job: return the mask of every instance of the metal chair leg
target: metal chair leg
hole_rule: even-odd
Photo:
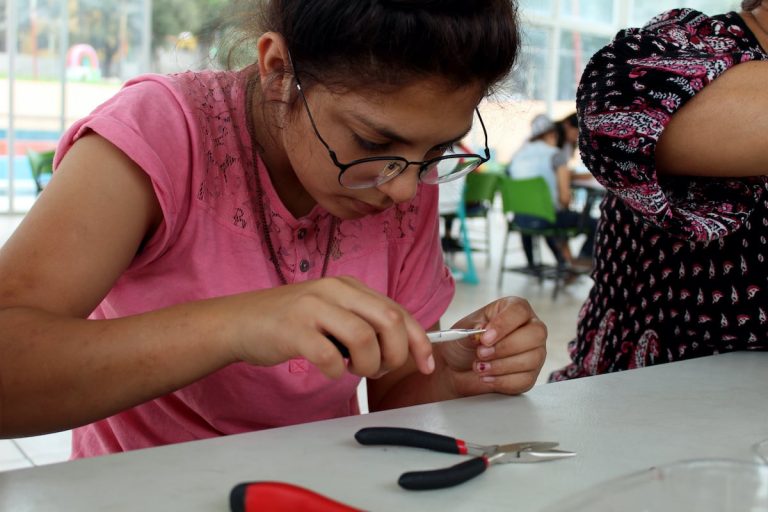
[[[502,287],[503,275],[505,271],[506,261],[506,255],[509,235],[511,230],[507,227],[503,242],[498,281],[497,287],[500,291]]]

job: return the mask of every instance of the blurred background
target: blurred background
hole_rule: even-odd
[[[229,2],[223,0],[0,0],[0,213],[21,214],[28,210],[37,194],[26,150],[42,151],[54,148],[61,133],[75,120],[83,116],[114,93],[129,78],[146,72],[167,73],[186,70],[222,67],[222,18]],[[524,49],[514,74],[501,90],[481,106],[488,126],[489,142],[496,160],[505,164],[527,135],[532,117],[543,111],[555,119],[573,111],[576,87],[583,69],[592,54],[611,39],[621,27],[641,25],[658,12],[674,7],[693,7],[710,14],[739,8],[737,1],[717,0],[521,0],[519,4],[524,30]],[[481,146],[480,133],[471,133],[468,143]]]
[[[50,169],[50,153],[67,127],[113,95],[126,80],[143,73],[162,73],[223,67],[226,55],[228,1],[222,0],[0,0],[0,245],[4,243],[32,205],[44,183],[32,173],[32,166]],[[495,188],[482,186],[469,193],[473,181],[481,184],[503,171],[531,132],[531,120],[542,112],[555,121],[575,111],[576,88],[588,59],[622,28],[642,25],[661,11],[676,7],[691,7],[710,14],[739,9],[739,0],[520,0],[524,44],[518,64],[509,80],[479,106],[488,129],[492,160],[477,172],[467,177],[467,185],[441,189],[441,202],[453,194],[453,204],[440,213],[447,223],[441,224],[446,260],[457,280],[456,297],[442,320],[448,326],[480,305],[506,294],[525,297],[548,327],[547,360],[537,383],[544,385],[550,372],[568,363],[567,343],[575,336],[578,313],[593,283],[586,273],[549,283],[532,274],[507,271],[526,267],[518,236],[509,237],[510,218]],[[0,441],[0,471],[63,461],[70,457],[70,431],[50,435]],[[572,207],[590,218],[597,215],[599,200],[589,201],[590,194],[600,194],[599,188],[575,189]],[[482,132],[478,125],[464,142],[478,152],[482,148]],[[584,172],[576,153],[570,164],[575,173]],[[553,264],[552,255],[541,250],[541,263]],[[360,404],[366,410],[363,385]],[[459,217],[451,230],[447,221]]]

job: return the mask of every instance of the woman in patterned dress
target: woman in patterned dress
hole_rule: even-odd
[[[585,71],[577,93],[581,155],[588,168],[609,191],[602,205],[602,214],[596,240],[595,283],[579,315],[577,338],[568,345],[572,362],[549,377],[555,381],[617,371],[736,350],[765,350],[768,346],[768,192],[768,152],[763,141],[768,129],[763,113],[768,112],[768,31],[768,7],[765,2],[745,1],[741,10],[711,17],[690,9],[675,9],[659,15],[642,28],[626,29],[592,58]]]

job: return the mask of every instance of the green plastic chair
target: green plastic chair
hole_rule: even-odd
[[[28,149],[27,154],[33,178],[36,184],[37,194],[41,192],[52,176],[53,168],[54,150],[40,152]]]
[[[536,260],[537,250],[541,237],[572,237],[580,234],[584,231],[579,227],[563,228],[550,227],[538,229],[534,229],[520,226],[515,222],[515,216],[522,214],[540,218],[550,223],[554,223],[556,219],[556,211],[548,185],[543,177],[539,177],[523,179],[512,179],[505,176],[499,181],[499,189],[502,201],[502,208],[507,220],[507,229],[503,243],[498,283],[498,288],[501,289],[504,272],[518,272],[538,277],[541,284],[546,278],[556,281],[552,299],[555,299],[562,288],[567,277],[577,274],[573,270],[544,265],[536,262],[533,268],[527,266],[521,267],[506,267],[506,254],[509,237],[512,232],[516,232],[534,237],[534,256]]]
[[[490,221],[489,217],[498,187],[499,181],[504,175],[497,172],[480,172],[476,171],[467,175],[463,193],[463,201],[458,211],[464,246],[473,251],[482,251],[488,253],[490,248]],[[480,246],[476,245],[477,240],[470,238],[467,228],[466,219],[483,219],[485,224],[484,229],[484,237]],[[486,266],[489,266],[490,258],[486,258]]]

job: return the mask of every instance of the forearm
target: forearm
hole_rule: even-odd
[[[187,385],[233,361],[222,340],[224,328],[216,319],[217,303],[206,301],[182,305],[146,314],[112,320],[87,320],[60,316],[28,308],[9,308],[0,312],[0,425],[0,437],[18,437],[71,428],[97,420]]]
[[[390,374],[381,379],[369,380],[368,385],[369,408],[372,412],[460,398],[460,395],[456,393],[445,371],[445,364],[436,352],[436,367],[434,372],[428,375],[418,372],[413,361],[409,359],[408,363],[395,374]]]
[[[569,207],[572,198],[571,185],[571,179],[570,170],[565,166],[561,166],[556,169],[556,173],[558,192],[560,207],[566,209]]]
[[[374,412],[429,403],[458,398],[460,396],[451,394],[440,384],[443,382],[439,374],[425,375],[415,373],[406,377],[393,386],[388,393],[375,402],[369,402],[369,411]]]
[[[673,116],[658,142],[656,157],[659,173],[720,177],[742,177],[768,174],[768,154],[765,150],[765,135],[768,131],[768,90],[765,86],[768,81],[768,62],[750,62],[734,66],[697,94]]]

